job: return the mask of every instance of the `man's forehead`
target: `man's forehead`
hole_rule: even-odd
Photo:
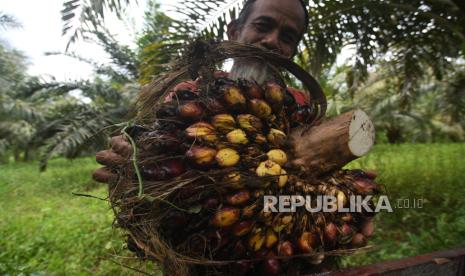
[[[253,6],[252,12],[249,19],[251,19],[263,16],[277,20],[286,19],[286,22],[292,25],[299,31],[303,31],[305,28],[305,12],[303,7],[299,0],[256,0]]]

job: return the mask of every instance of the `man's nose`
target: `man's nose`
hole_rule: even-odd
[[[260,43],[261,46],[269,50],[276,51],[280,53],[281,53],[281,49],[279,39],[279,35],[277,31],[273,32],[271,32],[264,36]]]

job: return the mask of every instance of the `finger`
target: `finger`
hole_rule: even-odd
[[[92,177],[95,181],[103,183],[112,183],[116,181],[117,179],[117,174],[113,172],[107,167],[103,167],[98,169],[93,172]]]
[[[120,155],[124,157],[128,157],[131,155],[132,151],[132,147],[125,137],[121,135],[122,136],[117,136],[111,137],[110,142],[111,147],[113,150],[115,152]]]
[[[111,167],[123,165],[125,161],[124,157],[110,150],[103,150],[105,151],[101,151],[96,154],[96,161],[101,164],[107,166]]]

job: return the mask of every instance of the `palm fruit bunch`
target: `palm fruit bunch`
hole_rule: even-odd
[[[374,181],[374,175],[360,170],[339,170],[323,174],[308,171],[292,164],[293,152],[288,137],[294,128],[312,123],[316,115],[312,106],[300,106],[282,84],[268,83],[262,86],[247,80],[234,80],[218,75],[193,84],[182,83],[176,86],[170,96],[154,107],[150,116],[139,125],[125,129],[138,153],[136,160],[129,160],[122,170],[120,181],[112,187],[121,191],[110,195],[117,225],[128,231],[128,247],[140,257],[155,261],[161,266],[166,274],[281,275],[294,271],[317,272],[336,255],[364,246],[373,232],[373,214],[361,212],[309,212],[304,208],[298,208],[293,212],[267,212],[264,208],[264,196],[297,195],[307,196],[334,195],[341,206],[346,206],[351,195],[374,195],[380,190]]]

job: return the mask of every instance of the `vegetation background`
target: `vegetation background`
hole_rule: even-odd
[[[140,87],[170,68],[169,61],[183,53],[183,45],[197,35],[208,37],[224,37],[226,22],[235,16],[243,1],[186,0],[171,9],[181,16],[173,18],[163,12],[158,3],[149,0],[144,19],[144,27],[138,35],[135,47],[123,46],[106,27],[105,20],[109,13],[120,15],[131,0],[69,0],[63,2],[63,30],[70,44],[85,40],[100,44],[111,58],[111,62],[103,65],[68,51],[61,53],[90,63],[95,67],[95,79],[87,81],[48,81],[27,74],[27,61],[21,53],[0,43],[0,190],[0,274],[92,274],[128,273],[126,266],[153,272],[155,267],[137,262],[124,245],[124,234],[112,229],[112,213],[106,201],[75,196],[71,192],[89,194],[102,198],[106,197],[106,188],[90,180],[90,173],[98,167],[91,157],[95,151],[106,147],[106,136],[112,130],[111,126],[128,120],[127,115]],[[311,21],[295,61],[315,76],[323,86],[329,101],[329,116],[337,115],[356,106],[362,107],[372,118],[377,129],[377,145],[370,155],[348,165],[377,170],[380,174],[379,181],[385,184],[392,202],[409,198],[411,204],[419,199],[423,199],[423,208],[397,208],[394,213],[384,213],[378,216],[375,238],[370,242],[377,247],[373,253],[344,258],[341,265],[347,266],[371,263],[449,248],[464,246],[465,222],[464,200],[459,193],[464,188],[465,156],[465,6],[461,0],[326,0],[307,1]],[[0,28],[5,31],[20,26],[20,22],[0,10]],[[89,100],[85,103],[69,94],[77,89]],[[289,78],[290,84],[300,86],[293,79]],[[340,61],[342,51],[348,59]]]

